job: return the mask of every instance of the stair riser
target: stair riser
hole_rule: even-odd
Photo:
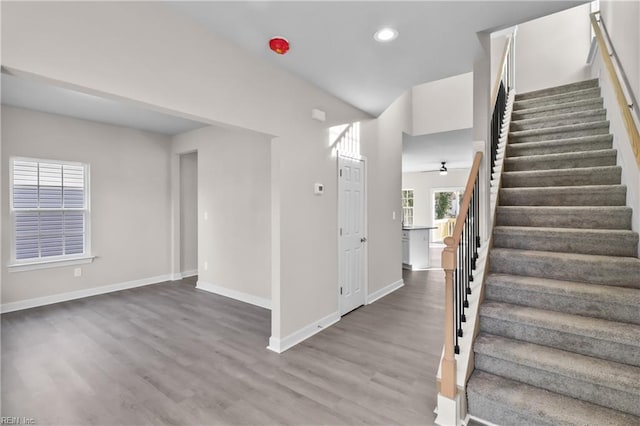
[[[640,415],[640,404],[637,403],[638,395],[611,388],[561,375],[541,369],[523,365],[513,362],[496,358],[482,354],[476,352],[475,359],[475,368],[497,375],[575,398],[602,405],[635,415]]]
[[[536,158],[531,159],[523,157],[516,159],[506,158],[504,164],[504,170],[508,172],[511,171],[550,170],[574,168],[599,167],[602,166],[616,166],[616,154],[614,150],[612,154],[590,157],[564,158],[556,159],[544,158],[540,159]]]
[[[640,288],[640,265],[636,263],[614,262],[606,258],[599,262],[580,259],[569,263],[564,259],[552,255],[546,256],[533,255],[526,252],[504,252],[492,251],[490,255],[490,272],[553,279],[625,287]]]
[[[467,387],[468,411],[471,415],[497,425],[514,426],[555,426],[559,425],[568,426],[637,426],[640,422],[640,418],[614,410],[534,387],[529,385],[476,370],[471,377]]]
[[[621,183],[621,173],[620,169],[614,169],[598,172],[591,172],[589,168],[588,170],[573,173],[545,174],[529,174],[525,175],[510,173],[503,173],[502,184],[503,188],[530,187],[572,186],[591,185],[616,185]]]
[[[594,229],[592,228],[607,229],[622,229],[627,230],[631,229],[631,211],[614,211],[606,213],[581,212],[577,213],[573,212],[569,214],[565,213],[542,212],[532,209],[529,211],[511,211],[498,208],[497,221],[497,226],[521,226],[544,227],[567,228]]]
[[[571,192],[563,191],[554,191],[554,188],[550,188],[546,191],[524,189],[506,188],[500,191],[500,205],[505,206],[624,206],[626,202],[626,191],[622,190],[602,191],[593,190],[592,192],[582,191],[577,190]],[[603,188],[609,188],[604,185]]]
[[[480,330],[483,332],[551,347],[589,356],[593,356],[603,359],[636,366],[640,366],[640,352],[637,347],[625,344],[578,335],[565,331],[561,331],[515,322],[510,322],[480,315]]]
[[[498,404],[486,397],[484,394],[467,391],[468,405],[468,412],[477,418],[481,419],[495,425],[514,426],[520,425],[533,426],[555,426],[551,423],[547,422],[539,418],[532,418],[528,413],[521,413],[507,405],[502,404]]]
[[[576,91],[599,87],[597,79],[592,79],[575,83],[549,88],[518,94],[516,94],[515,100],[518,101],[543,97],[574,92]]]
[[[531,144],[519,144],[507,145],[507,157],[515,157],[550,154],[574,152],[580,152],[609,149],[612,149],[612,137],[605,138],[607,139],[584,142],[581,140],[573,140],[569,142],[539,142]]]
[[[596,301],[574,297],[570,294],[552,294],[494,285],[488,283],[485,289],[485,299],[537,308],[578,315],[589,316],[609,320],[625,322],[640,325],[640,311],[636,305],[623,305],[619,303]]]
[[[601,108],[603,107],[603,98],[596,98],[576,102],[571,104],[551,105],[545,106],[547,107],[534,108],[527,110],[522,108],[519,112],[515,111],[512,114],[512,120],[519,120],[536,118],[549,117],[561,114],[589,111]]]
[[[518,111],[518,110],[551,105],[557,105],[572,102],[596,98],[600,98],[601,94],[600,88],[598,87],[556,95],[523,100],[516,100],[514,103],[514,110]]]
[[[559,234],[555,235],[544,235],[540,232],[536,235],[524,235],[520,233],[503,232],[496,230],[493,235],[493,246],[499,248],[509,248],[527,250],[550,251],[570,253],[617,256],[628,256],[637,257],[638,234],[629,234],[624,236],[595,234],[580,236]]]
[[[586,128],[564,129],[560,129],[556,131],[540,131],[540,133],[525,135],[514,133],[509,133],[509,143],[523,143],[541,141],[545,141],[592,136],[609,134],[609,127],[607,123],[602,125],[594,126]]]
[[[592,113],[583,113],[583,116],[579,117],[569,117],[565,118],[552,116],[542,119],[533,119],[529,121],[524,121],[516,120],[511,122],[510,131],[517,131],[537,129],[556,127],[565,125],[589,123],[593,122],[606,120],[606,114],[603,110],[602,112]]]

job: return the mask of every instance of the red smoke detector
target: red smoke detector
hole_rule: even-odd
[[[269,42],[269,46],[271,50],[278,54],[283,55],[288,52],[289,48],[289,43],[285,38],[281,37],[273,37]]]

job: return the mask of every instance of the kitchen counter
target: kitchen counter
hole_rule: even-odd
[[[421,229],[419,230],[428,229],[436,229],[436,227],[420,226],[403,226],[402,230],[414,230]]]
[[[402,260],[404,269],[417,270],[429,269],[430,265],[429,251],[430,231],[436,227],[422,226],[403,226],[402,233]]]

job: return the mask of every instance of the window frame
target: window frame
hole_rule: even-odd
[[[414,220],[414,211],[415,195],[413,189],[408,189],[403,188],[401,191],[402,210],[403,216],[402,220],[403,226],[413,226]],[[411,211],[411,223],[405,223],[405,219],[406,213],[404,213],[409,210]],[[405,206],[405,200],[408,200],[411,199],[411,206]],[[405,193],[410,193],[411,197],[405,197]]]
[[[8,268],[10,272],[15,272],[71,265],[91,263],[95,257],[92,254],[91,241],[91,216],[90,175],[90,165],[86,163],[38,158],[29,157],[11,156],[9,160],[9,211],[11,231],[10,234],[10,256]],[[80,254],[63,255],[23,259],[16,259],[16,210],[14,207],[14,167],[16,161],[57,164],[62,165],[79,166],[83,167],[84,175],[84,209],[44,208],[25,209],[22,211],[32,211],[36,212],[49,211],[80,211],[84,212],[84,251]]]

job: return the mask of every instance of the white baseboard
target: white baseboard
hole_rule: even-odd
[[[200,280],[198,280],[195,288],[202,290],[226,297],[227,297],[267,309],[271,309],[271,300],[267,299],[230,289]]]
[[[367,304],[370,304],[387,295],[404,286],[403,280],[399,280],[380,289],[368,295],[367,300]]]
[[[327,316],[316,321],[281,339],[270,337],[268,349],[277,353],[281,353],[336,323],[340,320],[340,316],[337,311]]]
[[[7,303],[0,305],[0,312],[5,313],[42,306],[98,295],[127,289],[166,282],[171,280],[171,274],[157,276],[109,285],[90,288],[30,299]]]
[[[198,275],[198,270],[196,269],[192,270],[190,270],[181,272],[181,278],[186,278],[196,276]]]

